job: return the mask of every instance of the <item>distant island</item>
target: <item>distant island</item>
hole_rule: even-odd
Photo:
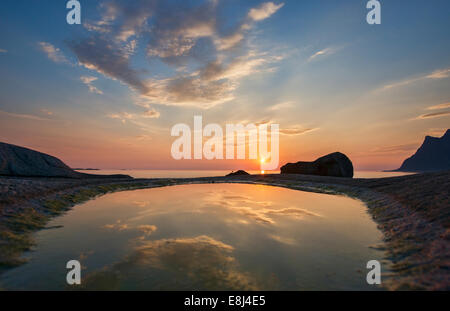
[[[93,168],[72,168],[72,170],[79,171],[98,171],[101,169]]]
[[[444,135],[440,138],[428,136],[427,135],[422,145],[414,155],[404,161],[400,168],[393,171],[408,172],[418,172],[441,171],[450,170],[450,129],[448,129]]]

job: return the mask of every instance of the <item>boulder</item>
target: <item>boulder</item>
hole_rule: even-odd
[[[352,178],[354,173],[353,165],[349,158],[345,155],[339,152],[337,152],[325,156],[318,159],[312,162],[305,162],[289,163],[282,167],[281,168],[281,174],[294,174],[313,175],[324,176],[341,177]]]
[[[77,178],[132,178],[126,175],[95,175],[80,173],[75,171],[57,158],[43,153],[26,148],[0,142],[0,175],[7,176],[38,177],[54,177]]]
[[[231,174],[226,175],[226,177],[239,176],[249,176],[250,174],[245,171],[241,170],[238,170],[238,171],[230,173]]]

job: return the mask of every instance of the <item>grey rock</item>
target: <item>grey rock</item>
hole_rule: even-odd
[[[129,176],[123,175],[95,175],[79,173],[75,171],[57,158],[43,153],[26,148],[10,144],[0,142],[0,175],[7,176],[40,177],[54,177],[77,178],[108,178],[112,177],[119,178],[123,177],[130,178]]]

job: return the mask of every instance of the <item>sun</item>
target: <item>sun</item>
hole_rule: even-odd
[[[261,165],[265,163],[266,161],[266,159],[265,158],[261,158],[260,161]],[[261,175],[264,175],[265,173],[265,171],[263,170],[261,170]]]

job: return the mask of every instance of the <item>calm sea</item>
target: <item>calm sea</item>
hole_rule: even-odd
[[[230,173],[230,170],[79,170],[79,172],[94,174],[123,174],[131,176],[135,178],[185,178],[208,177],[224,176]],[[398,172],[365,171],[356,171],[354,178],[374,178],[393,177],[406,175],[410,175],[412,173]],[[260,174],[260,171],[247,171],[251,174]],[[280,171],[274,171],[265,173],[269,174],[278,174]]]

